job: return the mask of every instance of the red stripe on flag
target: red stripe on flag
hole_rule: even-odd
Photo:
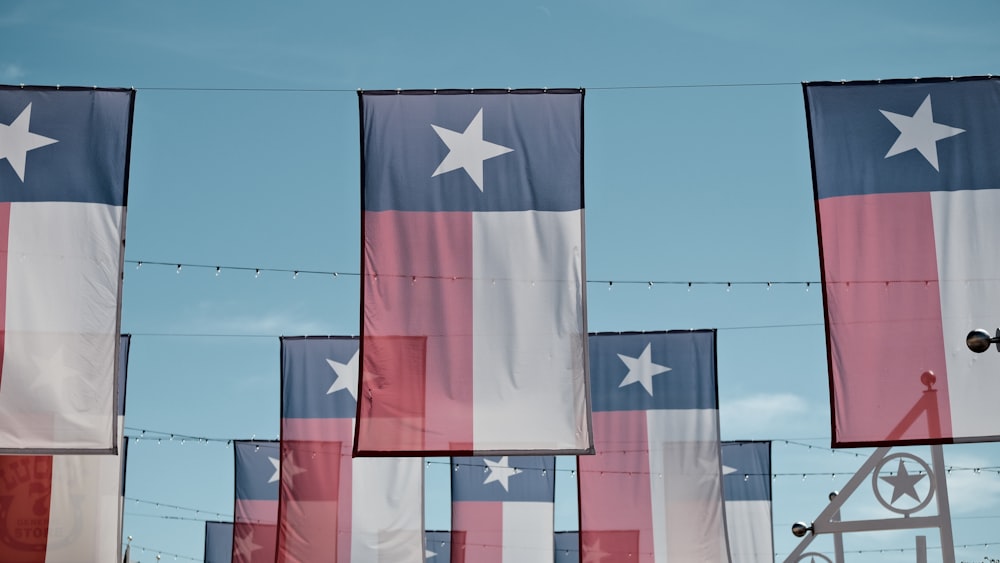
[[[362,395],[358,397],[360,408],[357,451],[424,451],[454,452],[472,450],[472,342],[472,217],[467,213],[384,212],[365,212],[362,349]]]
[[[628,530],[637,537],[634,547],[622,548],[619,537],[608,547],[630,551],[633,555],[631,559],[614,558],[610,560],[642,562],[652,561],[654,549],[653,541],[650,472],[648,447],[647,416],[645,411],[593,412],[593,426],[596,454],[591,456],[578,456],[581,537],[611,538],[622,530]],[[602,543],[600,547],[612,554]]]
[[[479,563],[503,563],[503,502],[464,501],[452,503],[452,552],[451,561],[465,561]]]
[[[45,563],[49,528],[53,465],[51,456],[0,456],[0,561],[7,563]]]
[[[353,418],[326,418],[304,419],[286,418],[282,420],[281,441],[282,460],[277,563],[306,562],[327,557],[332,553],[339,553],[338,561],[349,561],[351,552],[352,508],[352,469],[351,444],[353,440]]]
[[[254,524],[236,521],[233,527],[233,550],[232,563],[274,563],[276,548],[276,526],[272,524]]]
[[[946,438],[952,436],[932,208],[929,192],[827,198],[819,201],[834,413],[834,442],[841,443]],[[930,370],[936,377],[935,392],[929,394],[920,376]]]
[[[351,460],[349,443],[288,441],[283,439],[281,445],[282,458],[277,559],[279,563],[305,563],[322,560],[339,552],[338,561],[350,561],[351,487]],[[349,431],[351,419],[342,419]]]

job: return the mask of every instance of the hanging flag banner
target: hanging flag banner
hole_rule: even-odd
[[[1000,326],[1000,298],[993,281],[1000,276],[1000,256],[989,246],[997,239],[1000,204],[1000,134],[1000,80],[994,77],[888,80],[875,82],[809,83],[803,85],[809,129],[824,294],[834,447],[993,441],[1000,439],[1000,413],[993,403],[1000,390],[1000,354],[973,354],[966,346],[966,334],[977,328],[992,330]]]
[[[235,462],[234,471],[235,498],[232,555],[232,563],[273,563],[275,558],[278,514],[278,485],[280,473],[280,450],[278,441],[240,441],[233,441]]]
[[[115,453],[117,442],[115,423],[116,358],[120,323],[121,287],[129,152],[135,91],[122,89],[22,87],[0,86],[0,335],[0,453],[26,454]]]
[[[771,441],[736,441],[722,443],[723,483],[727,530],[732,561],[743,563],[774,563],[771,484]]]
[[[583,188],[583,90],[369,91],[360,93],[363,215],[361,368],[356,455],[415,455],[561,453],[592,452],[587,393]]]
[[[579,532],[575,531],[555,532],[555,563],[580,563],[579,540]]]
[[[590,346],[596,456],[578,456],[582,560],[634,561],[638,563],[657,563],[669,561],[729,562],[723,499],[717,389],[716,332],[712,330],[636,333],[598,333],[590,336]]]
[[[450,563],[451,535],[451,531],[425,531],[425,551],[424,558],[427,563]]]
[[[118,437],[123,443],[119,446],[117,455],[72,455],[42,456],[0,455],[0,561],[7,563],[77,563],[81,561],[121,561],[121,544],[120,537],[124,491],[125,447],[123,435],[127,366],[130,336],[121,334],[118,385]]]
[[[277,555],[278,563],[293,562],[334,561],[342,563],[376,563],[383,561],[423,563],[424,559],[423,518],[423,458],[351,458],[357,403],[359,340],[355,337],[283,337],[281,341],[282,418],[281,423],[281,468]]]
[[[460,457],[452,458],[452,562],[499,563],[514,561],[528,563],[551,563],[554,559],[554,508],[555,456],[504,456],[497,458]]]
[[[204,563],[232,563],[233,531],[233,523],[220,521],[205,521],[205,528]]]

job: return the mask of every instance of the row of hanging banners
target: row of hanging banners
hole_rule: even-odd
[[[282,406],[282,466],[351,475],[315,486],[314,498],[281,511],[295,531],[317,526],[312,512],[344,498],[336,483],[351,483],[351,493],[382,490],[389,477],[416,484],[415,469],[424,456],[470,457],[492,464],[557,455],[579,455],[581,547],[591,533],[600,533],[601,553],[613,554],[624,545],[641,560],[729,560],[722,497],[714,331],[587,334],[583,194],[583,89],[362,91],[360,96],[362,207],[361,338],[283,339],[283,379],[318,368],[338,374],[330,389]],[[889,446],[994,441],[1000,436],[1000,413],[989,403],[1000,389],[997,355],[972,356],[964,347],[969,330],[994,323],[1000,260],[990,249],[999,206],[1000,82],[992,77],[803,84],[813,171],[829,362],[833,447]],[[8,454],[0,498],[7,498],[31,476],[56,475],[59,456],[121,452],[118,373],[123,367],[120,322],[125,207],[135,91],[97,88],[0,87],[0,243],[3,247],[3,361],[0,373],[0,453]],[[332,538],[341,554],[356,544],[393,549],[405,540],[375,526],[370,537]],[[487,468],[489,491],[497,493],[535,470],[517,463]],[[16,547],[29,519],[12,516],[20,500],[6,502],[1,544]],[[276,554],[308,550],[316,541],[278,532]],[[340,463],[349,448],[352,463],[373,464],[361,471]],[[53,456],[51,470],[23,455]],[[510,516],[512,525],[531,526],[533,516]],[[499,537],[470,543],[502,546]],[[345,355],[340,346],[357,346],[357,354]],[[501,515],[491,533],[502,534]],[[950,529],[941,536],[947,553]]]

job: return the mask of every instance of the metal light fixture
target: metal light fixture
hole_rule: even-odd
[[[976,329],[967,334],[966,341],[967,346],[972,352],[979,353],[985,352],[989,348],[991,343],[1000,343],[1000,327],[996,331],[995,336],[991,337],[988,331],[981,329]],[[997,345],[997,351],[1000,352],[1000,345]]]

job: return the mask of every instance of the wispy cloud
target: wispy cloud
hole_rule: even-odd
[[[809,411],[807,402],[800,396],[789,393],[778,393],[774,394],[756,394],[722,402],[720,406],[721,429],[730,436],[737,430],[741,439],[767,435],[786,435],[788,426],[801,422],[802,415]]]
[[[14,81],[18,80],[25,75],[24,71],[18,64],[12,63],[4,63],[0,62],[0,80],[9,81]]]
[[[986,509],[992,509],[1000,504],[1000,481],[993,472],[976,472],[967,468],[981,468],[985,466],[995,467],[995,460],[991,462],[982,458],[959,456],[950,456],[946,461],[946,465],[957,468],[966,468],[962,470],[953,470],[947,477],[947,484],[949,500],[953,515],[963,515]]]
[[[182,333],[190,333],[192,325],[198,327],[197,332],[207,334],[238,335],[266,335],[270,336],[293,335],[326,334],[331,331],[330,323],[313,317],[309,312],[289,309],[277,311],[256,311],[252,312],[236,311],[241,307],[232,303],[214,302],[203,302],[175,320],[176,330]]]

